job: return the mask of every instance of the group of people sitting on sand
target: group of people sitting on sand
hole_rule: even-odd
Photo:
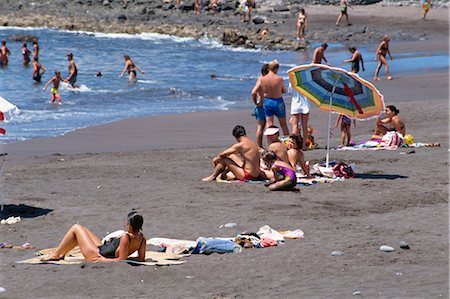
[[[212,174],[202,179],[203,181],[224,180],[269,180],[268,186],[270,190],[292,190],[296,185],[296,169],[301,169],[306,177],[310,177],[310,171],[305,159],[303,150],[307,149],[307,140],[311,133],[311,128],[307,125],[309,114],[309,100],[304,96],[291,88],[290,92],[292,96],[290,122],[292,126],[292,134],[289,134],[289,130],[287,125],[285,104],[282,95],[287,91],[283,78],[278,75],[279,64],[276,59],[262,66],[261,74],[252,91],[252,98],[255,105],[254,112],[257,122],[256,143],[248,137],[245,128],[239,125],[234,128],[232,133],[236,140],[235,144],[220,153],[212,159],[214,170]],[[386,117],[377,119],[375,131],[371,139],[381,139],[387,132],[392,131],[405,135],[406,131],[405,124],[399,115],[399,111],[394,105],[386,106],[385,113]],[[341,117],[343,140],[347,137],[350,144],[350,130],[343,116]],[[274,115],[278,118],[285,139],[280,139],[280,129],[274,125]],[[263,135],[267,137],[267,151],[263,147]],[[300,127],[303,133],[304,139],[300,131]]]

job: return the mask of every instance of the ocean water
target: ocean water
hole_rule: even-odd
[[[62,31],[45,28],[28,28],[0,27],[0,40],[6,40],[11,53],[9,66],[0,69],[0,95],[19,107],[20,113],[10,118],[0,126],[6,128],[7,134],[0,137],[0,144],[15,142],[33,138],[58,136],[77,129],[129,118],[200,111],[226,110],[252,106],[250,92],[260,71],[262,64],[276,58],[282,63],[279,73],[288,82],[286,70],[294,66],[311,62],[314,45],[302,52],[248,50],[223,46],[217,41],[204,36],[200,40],[148,33],[133,35]],[[391,71],[396,74],[416,71],[423,72],[448,68],[448,53],[415,53],[395,54],[395,60],[389,63]],[[40,61],[47,70],[40,85],[31,80],[32,67],[22,67],[21,42],[8,41],[13,34],[30,34],[39,37],[40,51]],[[71,51],[78,68],[77,84],[82,88],[71,90],[60,87],[61,105],[50,104],[50,91],[42,92],[43,85],[53,76],[55,70],[60,70],[63,78],[68,77],[68,62],[65,55]],[[350,65],[342,62],[352,55],[341,45],[333,43],[326,52],[327,60],[335,66],[349,69]],[[118,78],[124,66],[123,54],[128,54],[140,68],[145,71],[144,76],[138,72],[137,82],[129,82],[126,75],[122,78]],[[367,71],[359,75],[368,79],[372,78],[376,64],[373,60],[374,45],[359,49],[365,58]],[[211,80],[211,74],[218,74],[219,80]],[[104,77],[99,78],[94,75],[100,71]]]

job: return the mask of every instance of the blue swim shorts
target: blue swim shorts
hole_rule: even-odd
[[[282,98],[273,99],[271,98],[265,98],[264,101],[264,107],[265,115],[270,117],[271,116],[275,115],[279,118],[284,118],[286,117],[285,104]]]
[[[265,121],[265,114],[264,107],[256,106],[255,106],[253,110],[254,110],[255,117],[257,121]]]

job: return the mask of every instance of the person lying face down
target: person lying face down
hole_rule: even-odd
[[[134,210],[127,215],[126,232],[120,237],[104,243],[89,229],[79,224],[73,225],[68,231],[56,249],[48,256],[41,259],[44,261],[55,261],[63,259],[67,253],[75,247],[79,246],[82,254],[85,259],[90,262],[108,262],[126,260],[133,252],[138,251],[137,261],[145,261],[146,244],[146,240],[141,231],[143,223],[143,216]]]

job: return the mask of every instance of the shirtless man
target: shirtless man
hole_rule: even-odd
[[[324,55],[324,53],[328,46],[325,42],[321,46],[315,49],[312,61],[312,63],[319,64],[323,63],[322,62],[322,60],[326,62],[327,65],[330,65]]]
[[[260,156],[258,147],[246,134],[245,127],[238,125],[233,130],[233,135],[236,139],[237,143],[236,143],[213,158],[212,162],[215,168],[213,174],[202,179],[202,181],[214,181],[220,174],[225,174],[229,171],[233,172],[234,177],[240,180],[244,180],[265,179],[265,175],[260,169]],[[241,166],[235,161],[238,153],[243,160],[243,165]],[[234,156],[235,160],[231,159],[230,156]]]
[[[42,76],[46,71],[46,69],[38,62],[38,58],[36,57],[34,57],[32,62],[33,68],[33,72],[32,77],[37,83],[41,82],[41,78]],[[42,69],[42,73],[41,71]]]
[[[287,163],[289,163],[288,150],[287,146],[279,139],[279,128],[275,126],[270,126],[272,127],[268,127],[265,131],[264,134],[267,138],[268,146],[268,150],[273,152],[277,155],[278,159],[279,159]]]
[[[278,74],[279,64],[277,60],[274,60],[269,63],[269,73],[263,77],[256,84],[253,90],[258,90],[261,97],[264,97],[264,110],[266,117],[266,125],[269,127],[273,125],[273,121],[274,115],[276,115],[282,128],[284,135],[289,135],[289,132],[286,120],[285,104],[283,99],[282,94],[286,92],[286,87],[282,78]]]
[[[269,65],[268,64],[264,64],[261,70],[261,74],[258,78],[253,89],[251,93],[253,102],[255,106],[254,109],[255,117],[257,121],[257,126],[256,135],[258,146],[263,149],[263,132],[265,127],[266,121],[264,109],[264,98],[260,96],[258,99],[258,94],[260,94],[259,90],[255,88],[261,88],[260,79],[269,73],[268,69]]]
[[[77,67],[73,59],[73,55],[72,53],[68,53],[67,56],[67,58],[69,62],[69,75],[64,82],[68,82],[73,88],[79,87],[74,85],[77,79]]]

